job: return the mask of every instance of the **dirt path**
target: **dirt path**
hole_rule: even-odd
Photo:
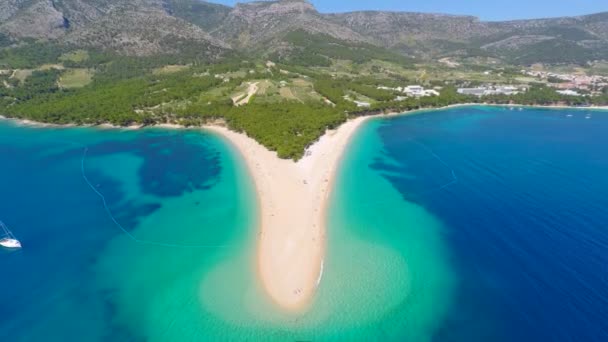
[[[254,82],[256,83],[249,83],[248,92],[247,96],[241,100],[235,103],[236,106],[240,106],[249,103],[251,97],[257,93],[259,89],[258,86],[259,82]]]

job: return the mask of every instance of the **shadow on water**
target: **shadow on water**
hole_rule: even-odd
[[[201,190],[209,190],[220,181],[221,163],[219,152],[197,133],[182,133],[145,131],[138,133],[137,139],[125,141],[104,141],[89,145],[73,147],[61,153],[47,155],[45,162],[50,164],[59,163],[82,158],[84,146],[88,149],[86,155],[84,170],[86,176],[107,201],[112,214],[125,229],[132,230],[143,219],[161,208],[162,202],[140,202],[151,199],[127,198],[119,174],[113,174],[88,166],[87,161],[123,153],[135,156],[143,161],[137,172],[138,185],[144,195],[150,195],[159,199],[183,196],[186,193]],[[59,140],[50,143],[65,144]]]
[[[144,162],[139,171],[139,182],[144,193],[151,194],[160,197],[176,197],[195,190],[207,190],[219,181],[221,170],[219,152],[200,139],[193,144],[192,139],[197,139],[196,136],[184,134],[169,136],[165,134],[151,133],[146,133],[138,140],[136,145],[120,142],[108,142],[98,145],[90,146],[90,153],[92,157],[101,156],[128,151],[142,158]]]

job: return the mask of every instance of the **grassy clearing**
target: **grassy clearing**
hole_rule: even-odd
[[[230,72],[226,73],[218,74],[217,75],[223,78],[233,79],[237,78],[245,78],[243,77],[247,76],[248,72],[243,70],[239,70],[239,71]]]
[[[312,82],[306,79],[299,78],[293,80],[293,84],[292,91],[299,100],[303,102],[317,102],[322,101],[322,96],[315,91]]]
[[[249,86],[247,83],[243,83],[235,88],[230,96],[234,103],[235,102],[242,99],[246,96],[247,96],[247,91]]]
[[[259,89],[254,100],[255,103],[278,103],[286,101],[296,101],[301,103],[316,102],[322,102],[322,96],[315,91],[312,82],[304,78],[297,78],[297,79],[278,81],[264,80],[258,81],[258,87]]]
[[[24,82],[33,72],[35,70],[29,69],[18,69],[14,71],[11,77],[12,78],[19,80],[20,82]]]
[[[222,86],[218,87],[215,87],[205,92],[201,93],[201,94],[197,101],[199,103],[205,104],[223,101],[230,99],[230,94],[234,91],[233,87],[229,86]]]
[[[273,82],[272,82],[269,80],[262,80],[264,81],[260,81],[260,83],[258,85],[259,88],[258,95],[263,96],[264,96],[273,92],[273,88],[277,88],[276,87]]]
[[[280,88],[280,96],[287,100],[293,100],[300,101],[293,93],[290,87],[284,87]]]
[[[89,69],[69,69],[62,74],[59,80],[59,86],[66,89],[83,87],[90,83],[92,79],[94,72]]]
[[[153,73],[157,75],[164,74],[169,74],[185,70],[191,67],[188,65],[167,65],[162,67],[154,69]]]
[[[274,81],[268,80],[261,80],[258,85],[259,89],[256,95],[253,100],[254,103],[278,103],[284,100],[280,93],[280,89],[278,83]]]
[[[239,105],[240,102],[244,100],[247,96],[247,94],[240,94],[232,98],[233,104],[235,105]]]
[[[358,93],[353,91],[348,90],[348,91],[345,92],[349,97],[351,101],[367,102],[368,103],[372,104],[377,103],[377,101],[371,98]]]
[[[535,82],[539,82],[539,79],[533,77],[529,77],[524,76],[520,77],[516,77],[515,80],[518,82],[522,83]]]
[[[19,80],[22,84],[27,78],[31,76],[34,71],[47,71],[53,69],[59,70],[63,70],[65,69],[62,65],[58,64],[45,64],[38,67],[40,68],[34,69],[17,69],[13,71],[11,76],[10,77],[10,78]]]
[[[50,69],[60,70],[64,70],[65,68],[63,65],[59,64],[44,64],[35,70],[45,71],[52,70]]]
[[[89,55],[87,51],[85,50],[77,50],[64,54],[59,57],[59,60],[63,62],[67,61],[71,61],[77,63],[82,62],[89,59]]]

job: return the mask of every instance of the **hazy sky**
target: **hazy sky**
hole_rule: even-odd
[[[312,0],[312,2],[320,12],[341,12],[357,10],[382,10],[405,11],[426,12],[456,14],[467,14],[477,16],[484,20],[496,20],[569,16],[608,11],[608,0],[482,0],[352,0]],[[230,0],[212,0],[212,2],[234,5],[237,1]]]

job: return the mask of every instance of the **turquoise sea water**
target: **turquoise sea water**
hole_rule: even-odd
[[[0,156],[5,162],[0,179],[3,196],[0,202],[1,218],[25,245],[21,251],[0,251],[0,268],[6,281],[0,282],[0,291],[10,300],[0,307],[0,340],[39,341],[94,340],[161,341],[190,340],[303,340],[382,339],[401,335],[429,337],[446,307],[450,279],[436,234],[439,224],[421,208],[401,201],[396,190],[370,169],[361,169],[358,175],[348,169],[375,152],[378,142],[369,140],[373,125],[360,133],[346,159],[330,211],[329,245],[322,284],[309,312],[287,315],[268,301],[255,276],[256,196],[242,160],[230,145],[214,135],[195,131],[170,131],[155,129],[136,131],[77,128],[31,128],[3,121],[0,125]],[[423,222],[426,231],[413,229],[401,237],[395,229],[367,236],[368,227],[409,226],[415,221]],[[358,196],[378,196],[394,205],[361,209],[356,201],[345,200]],[[358,176],[379,182],[373,193],[356,190]],[[427,267],[434,270],[421,279],[420,270]],[[366,215],[350,215],[352,210]],[[376,221],[379,214],[385,222]],[[408,239],[419,241],[409,245]]]
[[[0,250],[0,268],[2,272],[0,291],[6,299],[0,307],[0,340],[59,341],[132,340],[162,339],[170,336],[182,317],[195,320],[205,315],[204,306],[199,304],[201,280],[208,269],[249,244],[256,225],[255,196],[245,169],[229,145],[213,135],[192,131],[177,132],[152,129],[140,131],[78,129],[26,128],[3,121],[0,125],[0,155],[3,160],[0,181],[3,196],[0,202],[0,217],[23,243],[24,248],[18,252]],[[179,327],[184,337],[201,332]],[[112,217],[106,211],[100,194],[104,196]]]
[[[4,120],[0,125],[0,157],[4,160],[0,180],[3,195],[0,201],[0,217],[23,243],[24,249],[17,251],[0,250],[0,267],[3,271],[0,293],[9,299],[0,306],[0,340],[37,341],[125,340],[129,341],[226,340],[358,339],[392,335],[403,330],[403,321],[390,313],[395,310],[400,313],[420,310],[420,315],[409,320],[413,327],[411,335],[429,333],[433,316],[442,308],[431,308],[430,302],[441,299],[419,292],[411,278],[418,266],[406,263],[409,253],[381,246],[383,241],[352,234],[348,222],[357,222],[359,229],[368,224],[364,216],[342,221],[340,211],[351,209],[336,205],[335,226],[328,235],[331,246],[319,292],[309,312],[295,315],[284,313],[268,301],[255,276],[256,198],[251,181],[241,160],[231,146],[215,135],[194,131],[171,131],[156,129],[136,131],[81,128],[36,128],[19,126]],[[420,236],[420,246],[437,244],[432,234],[412,231],[412,236]],[[403,205],[417,219],[428,220],[429,227],[437,223],[418,209]],[[445,267],[438,256],[421,251],[430,267]],[[377,195],[397,196],[397,192],[386,185]],[[406,224],[408,219],[393,214],[391,223]],[[337,193],[335,203],[341,203],[340,196],[353,196],[357,192]],[[400,306],[404,298],[418,298],[406,307]],[[429,275],[425,281],[438,285],[440,280]],[[339,187],[348,188],[353,184],[341,182]],[[361,144],[367,139],[363,136],[354,144]]]
[[[201,131],[148,129],[136,131],[71,128],[62,129],[21,127],[6,121],[0,122],[0,155],[4,165],[0,170],[0,217],[25,245],[19,252],[0,250],[0,292],[9,299],[0,304],[0,340],[45,341],[337,340],[454,341],[491,340],[602,340],[606,335],[608,240],[604,226],[608,219],[606,199],[608,159],[605,153],[608,115],[599,112],[542,110],[508,111],[501,108],[467,107],[404,117],[370,120],[356,133],[338,171],[328,215],[327,250],[322,281],[309,311],[299,314],[285,314],[268,301],[255,276],[255,246],[257,226],[257,203],[252,183],[238,153],[221,138]]]

